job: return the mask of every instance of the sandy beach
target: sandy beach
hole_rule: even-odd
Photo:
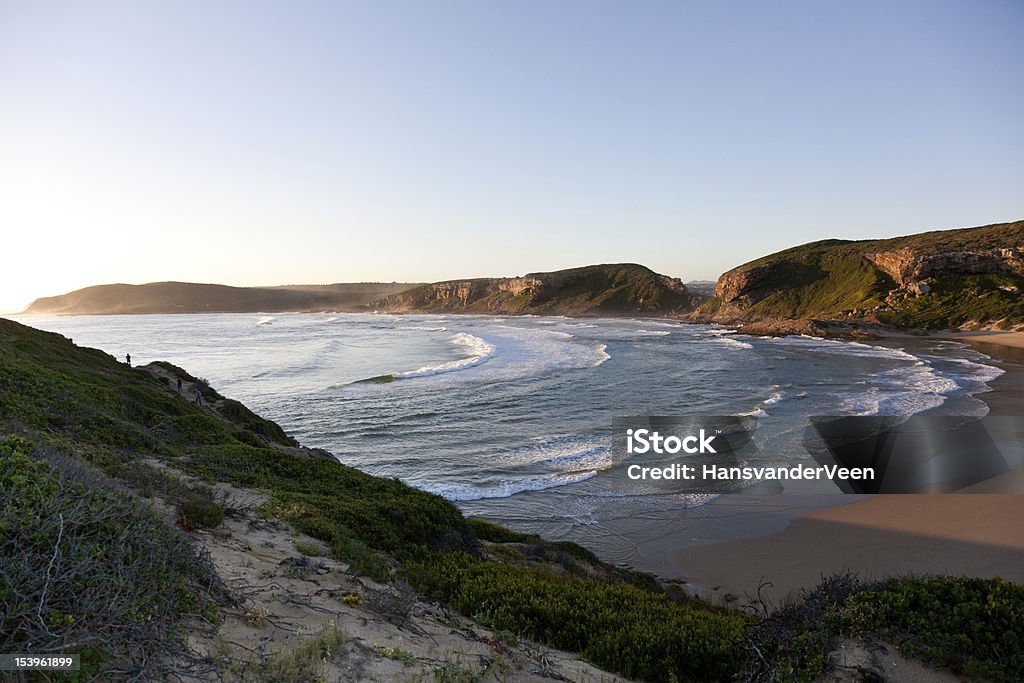
[[[1008,332],[982,331],[980,332],[969,332],[955,333],[949,336],[949,338],[974,344],[985,344],[1020,349],[1024,349],[1024,332]]]
[[[777,602],[815,585],[823,575],[850,570],[864,577],[880,578],[898,574],[950,574],[1001,578],[1024,583],[1024,494],[967,493],[936,495],[884,495],[819,510],[789,522],[781,532],[761,538],[679,548],[666,554],[670,564],[687,582],[691,592],[718,602],[743,604],[749,596],[755,596],[762,581],[772,582],[761,594]],[[1024,404],[1024,333],[953,333],[941,337],[968,343],[992,358],[1006,373],[992,383],[993,391],[979,396],[988,404],[992,415],[1019,415]]]

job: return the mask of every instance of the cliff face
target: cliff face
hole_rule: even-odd
[[[635,263],[591,266],[545,273],[534,273],[512,278],[486,278],[437,282],[392,295],[374,303],[375,308],[393,312],[451,312],[513,315],[529,313],[571,315],[633,314],[650,315],[668,315],[689,312],[694,308],[694,298],[679,279],[661,275]]]
[[[908,248],[893,251],[865,254],[865,257],[895,280],[899,286],[904,287],[915,281],[931,277],[943,277],[951,275],[976,274],[1002,274],[1024,277],[1024,254],[1021,247],[1010,247],[977,251],[958,251],[923,254]]]
[[[741,267],[727,272],[720,277],[715,286],[715,296],[719,298],[724,302],[734,302],[740,300],[745,294],[754,290],[759,283],[773,272],[774,266],[770,265],[757,266],[746,268]]]
[[[703,305],[692,317],[697,320],[731,323],[777,319],[821,319],[860,320],[918,327],[1012,328],[1024,324],[1024,228],[1024,221],[973,228],[932,232],[885,240],[851,241],[830,240],[803,245],[747,263],[722,274],[716,285],[714,298]]]

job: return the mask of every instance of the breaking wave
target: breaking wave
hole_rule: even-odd
[[[478,366],[490,359],[496,351],[496,347],[483,339],[474,335],[460,332],[454,335],[450,341],[465,349],[470,355],[465,358],[422,367],[415,370],[394,374],[395,379],[406,379],[431,376],[459,371]]]
[[[470,501],[493,498],[504,498],[528,491],[539,491],[574,484],[591,478],[597,475],[597,471],[589,471],[580,473],[546,477],[541,476],[501,481],[494,485],[477,487],[469,485],[432,483],[422,484],[411,484],[422,490],[439,495],[450,501],[459,502]]]

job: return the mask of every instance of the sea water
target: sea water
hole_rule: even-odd
[[[66,335],[81,345],[98,347],[121,359],[129,352],[135,365],[165,359],[207,379],[218,390],[282,425],[304,445],[328,449],[343,462],[375,475],[393,477],[456,502],[468,513],[494,518],[517,528],[581,542],[612,558],[644,565],[635,544],[621,529],[642,519],[663,520],[665,511],[692,510],[673,522],[697,543],[734,537],[751,524],[699,523],[727,505],[704,507],[714,496],[678,496],[616,490],[606,486],[601,473],[611,466],[612,422],[616,417],[646,415],[751,415],[761,417],[823,415],[906,415],[925,411],[985,415],[984,393],[1000,372],[986,356],[958,343],[927,339],[906,343],[869,344],[801,337],[759,338],[737,335],[729,328],[649,319],[353,314],[183,314],[169,315],[34,317],[20,319],[27,324]],[[786,434],[771,435],[785,444]]]

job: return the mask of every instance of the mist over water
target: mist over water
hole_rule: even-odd
[[[610,556],[630,559],[614,529],[614,519],[642,518],[646,512],[704,505],[709,496],[635,495],[611,488],[602,474],[611,464],[612,419],[630,415],[776,415],[911,414],[927,410],[981,416],[988,411],[980,396],[1002,371],[985,363],[989,358],[958,343],[914,339],[914,346],[879,345],[795,337],[775,339],[735,336],[726,328],[652,320],[364,314],[211,314],[24,318],[26,324],[58,332],[121,358],[130,352],[135,365],[165,359],[207,379],[219,390],[279,423],[305,445],[329,449],[340,460],[375,475],[394,477],[457,502],[468,513],[492,516],[520,528],[610,548]],[[759,434],[783,449],[795,434]]]

